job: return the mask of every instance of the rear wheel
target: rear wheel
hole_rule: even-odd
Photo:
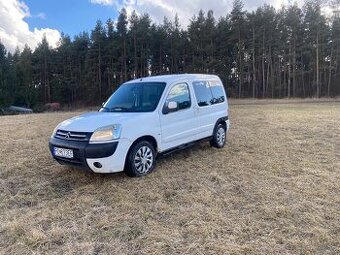
[[[210,145],[217,148],[221,148],[224,147],[226,140],[226,127],[224,125],[220,124],[219,124],[215,127],[212,140],[210,141]]]
[[[126,169],[125,171],[128,176],[133,177],[143,176],[149,174],[154,168],[155,164],[156,154],[155,150],[152,145],[152,144],[147,141],[142,141],[135,144],[130,151],[128,156]]]

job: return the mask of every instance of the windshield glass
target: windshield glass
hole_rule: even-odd
[[[103,106],[100,110],[102,112],[151,112],[155,110],[157,106],[166,84],[159,82],[146,82],[142,83],[130,83],[121,85],[112,95]]]

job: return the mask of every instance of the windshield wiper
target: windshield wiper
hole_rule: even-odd
[[[113,107],[108,110],[111,112],[117,112],[115,111],[120,112],[131,111],[131,109],[126,107],[122,107],[116,106],[118,107]]]

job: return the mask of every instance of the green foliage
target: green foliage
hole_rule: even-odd
[[[8,92],[9,94],[9,89],[7,88],[7,84],[8,80],[6,76],[8,68],[8,60],[6,56],[7,56],[7,52],[4,45],[3,45],[0,40],[0,108],[9,104],[9,97]]]
[[[192,17],[187,28],[182,28],[177,14],[173,19],[164,18],[163,24],[153,24],[148,14],[138,15],[135,11],[128,17],[126,9],[122,9],[116,23],[111,18],[104,23],[98,21],[90,34],[81,33],[73,38],[63,34],[57,48],[50,48],[45,36],[34,52],[27,46],[20,52],[8,53],[0,41],[0,108],[12,104],[29,107],[38,108],[47,103],[56,101],[66,105],[81,104],[98,104],[102,102],[125,81],[143,76],[176,73],[214,73],[220,76],[224,83],[230,96],[247,97],[292,97],[335,96],[340,94],[340,29],[339,0],[331,1],[331,7],[334,11],[333,17],[326,17],[321,13],[322,2],[318,0],[307,0],[303,8],[299,8],[296,4],[284,6],[278,10],[269,5],[265,5],[252,12],[244,11],[242,0],[235,0],[230,14],[216,20],[212,11],[205,12],[201,9],[198,14]]]

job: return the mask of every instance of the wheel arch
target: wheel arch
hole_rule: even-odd
[[[157,155],[158,149],[158,145],[157,141],[153,136],[149,135],[144,135],[146,136],[142,136],[136,139],[130,146],[125,158],[125,168],[127,163],[128,157],[133,147],[138,143],[142,141],[148,141],[153,147]]]
[[[228,116],[224,116],[226,117],[222,117],[217,120],[215,124],[213,132],[215,132],[216,129],[219,124],[222,124],[227,132],[227,126],[226,121],[228,120]]]

